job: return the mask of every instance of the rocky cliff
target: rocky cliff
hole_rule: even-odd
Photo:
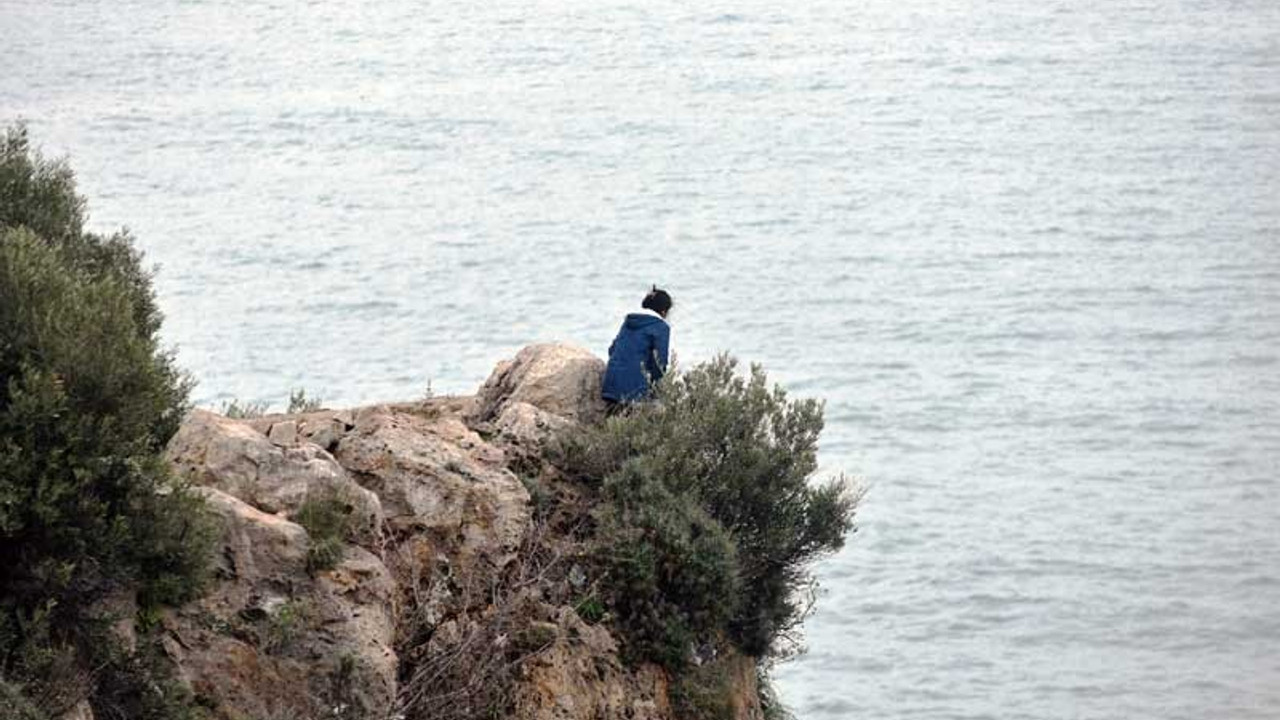
[[[171,442],[167,455],[179,472],[201,487],[219,527],[216,579],[205,596],[158,618],[167,655],[210,713],[225,720],[287,718],[431,718],[511,716],[533,720],[609,718],[665,720],[674,716],[668,673],[653,665],[629,666],[620,659],[618,640],[589,601],[592,580],[583,550],[591,512],[590,494],[561,477],[549,451],[557,434],[602,417],[599,389],[603,363],[585,351],[555,344],[529,347],[497,368],[475,396],[240,420],[196,410]],[[732,715],[743,720],[761,716],[752,658],[720,658],[733,687]]]

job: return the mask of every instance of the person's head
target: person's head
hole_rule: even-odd
[[[666,318],[673,306],[673,301],[669,293],[664,290],[658,289],[655,285],[642,301],[642,308],[651,310]]]

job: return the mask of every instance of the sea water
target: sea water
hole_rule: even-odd
[[[1280,718],[1280,4],[1272,0],[864,0],[860,2],[444,2],[396,0],[0,0],[0,119],[25,118],[48,154],[70,154],[98,230],[128,226],[159,271],[166,339],[198,381],[197,402],[212,407],[233,398],[281,403],[298,386],[336,406],[474,390],[497,361],[532,341],[562,340],[603,353],[621,318],[655,282],[675,295],[674,348],[685,365],[725,351],[762,364],[795,395],[827,399],[822,472],[861,475],[869,486],[856,536],[818,569],[826,592],[807,627],[810,653],[776,671],[783,697],[803,719],[872,718]]]

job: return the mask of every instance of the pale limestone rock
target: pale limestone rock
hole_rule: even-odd
[[[353,546],[347,548],[344,559],[333,569],[319,575],[317,594],[319,607],[326,611],[319,620],[323,623],[323,637],[334,639],[340,656],[344,652],[358,659],[358,670],[364,678],[361,690],[366,707],[390,708],[394,702],[396,689],[397,657],[394,651],[396,584],[390,572],[379,558],[363,548]],[[317,645],[323,653],[325,643]]]
[[[219,489],[262,510],[273,513],[293,513],[313,494],[336,495],[350,505],[356,537],[363,543],[375,543],[379,535],[381,522],[381,507],[376,495],[352,481],[348,474],[328,452],[309,442],[279,448],[251,424],[229,419],[207,411],[195,410],[167,446],[167,457],[178,472],[198,484]],[[272,432],[283,426],[292,426],[291,434],[296,438],[296,422],[275,422],[269,426]]]
[[[526,403],[542,411],[574,422],[591,423],[602,419],[605,407],[600,394],[604,367],[603,361],[584,349],[560,344],[541,344],[525,347],[512,360],[501,362],[479,391],[473,422],[491,422],[500,418],[508,406],[514,403]]]
[[[327,418],[321,417],[305,419],[300,430],[302,436],[312,443],[329,452],[333,452],[342,436],[347,430],[346,424],[337,418]]]
[[[306,565],[309,537],[304,529],[284,518],[261,511],[217,489],[199,488],[220,528],[217,582],[205,596],[165,615],[165,648],[176,664],[180,677],[199,694],[214,701],[217,717],[321,717],[332,713],[329,705],[340,689],[345,693],[340,700],[359,708],[361,716],[380,717],[391,709],[396,688],[393,608],[394,580],[378,558],[360,547],[348,547],[343,560],[332,570],[310,577]],[[338,679],[347,669],[357,682],[352,688],[338,688]]]
[[[364,409],[357,414],[354,428],[344,436],[337,449],[337,459],[363,483],[378,492],[390,526],[398,532],[415,531],[452,565],[452,574],[473,576],[476,571],[501,568],[513,557],[530,519],[529,495],[517,478],[504,467],[504,453],[484,442],[455,416],[427,417],[383,407]]]
[[[573,421],[540,409],[528,403],[519,401],[508,403],[492,424],[497,432],[500,440],[530,453],[537,453],[546,448],[548,442],[564,431],[574,426]]]
[[[213,487],[195,488],[204,497],[206,506],[220,520],[223,569],[226,576],[236,578],[284,580],[305,571],[308,537],[305,529],[281,516],[264,512],[233,496]]]
[[[288,447],[296,444],[298,440],[298,425],[296,421],[290,420],[274,423],[268,432],[268,439],[277,446]]]

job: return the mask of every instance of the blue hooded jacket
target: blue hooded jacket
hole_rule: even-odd
[[[656,315],[645,313],[633,313],[627,315],[620,330],[609,349],[609,357],[603,382],[602,395],[608,401],[623,402],[644,399],[650,396],[650,384],[658,381],[667,370],[670,328],[667,322]]]

